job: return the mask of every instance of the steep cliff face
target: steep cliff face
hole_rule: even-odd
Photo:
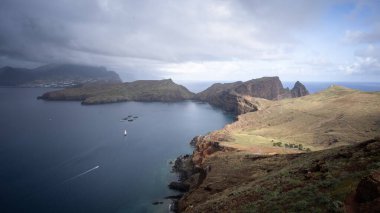
[[[249,97],[263,98],[270,100],[278,100],[288,98],[305,96],[309,94],[304,85],[297,81],[294,87],[291,91],[287,88],[284,88],[279,78],[280,77],[262,77],[264,78],[255,79],[245,82],[238,82],[223,84],[215,84],[204,91],[196,94],[195,99],[207,102],[224,110],[236,114],[241,114],[258,110],[255,104],[250,102]]]
[[[239,85],[235,88],[234,89],[235,92],[242,95],[247,95],[249,96],[262,98],[270,100],[276,100],[285,98],[289,98],[291,97],[288,89],[284,89],[279,77],[262,77],[264,78],[255,79],[245,82]]]

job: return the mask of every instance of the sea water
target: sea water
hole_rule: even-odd
[[[150,103],[132,102],[87,106],[82,105],[78,102],[70,102],[60,101],[52,102],[35,99],[48,89],[14,88],[0,88],[0,212],[145,212],[167,212],[170,201],[162,198],[178,193],[168,189],[167,184],[176,178],[170,171],[170,162],[180,155],[193,152],[188,142],[195,136],[222,128],[226,124],[232,122],[233,117],[207,104],[190,101],[171,103],[154,102]],[[129,115],[139,116],[133,121],[120,121]],[[151,205],[156,201],[165,203],[157,205]],[[125,128],[129,134],[124,136]]]

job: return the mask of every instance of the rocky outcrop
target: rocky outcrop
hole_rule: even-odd
[[[309,95],[309,92],[303,84],[298,81],[297,81],[294,86],[292,90],[291,89],[291,94],[293,98],[296,97],[300,97],[304,96]]]
[[[356,191],[356,200],[361,203],[368,202],[372,201],[378,198],[380,198],[380,171],[377,171],[366,177],[361,180],[358,185]]]
[[[225,84],[215,84],[204,91],[195,95],[195,99],[207,102],[224,110],[236,114],[243,114],[248,112],[257,111],[257,106],[252,101],[251,97],[273,100],[277,100],[286,98],[299,97],[309,94],[304,85],[297,81],[293,89],[284,88],[279,78],[277,77],[262,77],[264,78],[255,79],[245,82],[237,82]]]
[[[356,189],[356,192],[354,198],[355,205],[351,205],[357,208],[353,209],[357,212],[380,212],[380,170],[374,172],[370,175],[363,178],[362,179],[359,183]]]
[[[197,187],[202,184],[207,175],[211,170],[211,166],[204,166],[203,161],[208,157],[217,152],[231,151],[234,149],[221,146],[217,140],[217,136],[211,138],[209,134],[208,136],[197,136],[192,139],[190,143],[194,148],[194,151],[192,155],[186,155],[178,157],[174,163],[172,171],[178,174],[178,181],[171,182],[168,186],[171,189],[176,190],[182,192],[186,192]]]
[[[186,183],[182,182],[172,181],[174,182],[171,182],[168,186],[170,189],[175,190],[182,192],[186,192],[189,191],[190,187],[190,185]]]
[[[289,92],[289,89],[283,87],[282,83],[279,78],[280,77],[262,77],[264,78],[253,79],[249,81],[243,83],[234,88],[234,91],[239,94],[254,97],[262,98],[270,100],[277,100],[285,98],[290,98],[291,96]]]
[[[152,101],[169,102],[187,100],[192,98],[194,94],[181,85],[176,84],[170,79],[166,79],[162,80],[143,80],[131,82],[110,84],[90,84],[75,88],[68,88],[63,90],[48,92],[37,98],[47,100],[78,100],[82,101],[82,104],[101,104],[118,102],[129,101],[135,101],[150,102]]]

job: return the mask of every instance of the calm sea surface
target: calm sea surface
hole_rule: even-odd
[[[178,194],[167,188],[167,184],[176,177],[170,173],[169,161],[180,155],[193,152],[188,143],[194,136],[221,128],[226,124],[232,122],[232,116],[208,105],[189,101],[176,103],[144,103],[134,102],[89,106],[83,106],[78,102],[48,102],[35,99],[47,89],[0,88],[0,212],[168,212],[169,201],[163,200],[164,196]],[[120,119],[129,115],[139,116],[134,122],[121,122]],[[153,201],[165,201],[162,205],[152,205]],[[123,133],[126,128],[129,134],[125,137]]]

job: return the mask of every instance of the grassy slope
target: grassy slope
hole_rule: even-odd
[[[180,200],[180,208],[186,212],[343,212],[345,207],[345,201],[354,190],[361,178],[375,170],[380,169],[380,143],[379,139],[357,144],[363,141],[368,140],[380,134],[380,93],[367,93],[336,86],[319,93],[299,98],[274,101],[255,99],[260,104],[259,111],[240,115],[237,122],[227,125],[224,129],[213,132],[205,137],[205,141],[219,141],[221,145],[238,149],[235,151],[217,152],[205,158],[201,166],[205,168],[210,165],[211,170],[200,186],[195,187]],[[273,146],[273,142],[280,142],[285,143],[301,144],[305,147],[310,148],[313,152],[305,152],[295,149]],[[279,153],[284,155],[275,155]]]
[[[212,135],[225,134],[224,138],[230,138],[226,141],[222,141],[222,145],[259,153],[284,153],[295,152],[295,150],[283,148],[285,143],[302,144],[304,148],[309,148],[312,150],[320,150],[329,147],[351,144],[372,138],[380,133],[380,93],[369,93],[336,86],[319,93],[299,98],[277,101],[257,100],[262,102],[261,110],[239,116],[237,122],[227,126],[222,130],[213,133]],[[274,147],[272,142],[282,142],[282,147]]]
[[[210,166],[211,170],[201,185],[186,195],[180,202],[180,207],[185,212],[343,212],[346,200],[355,189],[361,178],[380,168],[380,142],[378,138],[360,144],[307,153],[265,156],[261,155],[255,155],[245,152],[232,152],[215,154],[204,162],[204,166]]]

